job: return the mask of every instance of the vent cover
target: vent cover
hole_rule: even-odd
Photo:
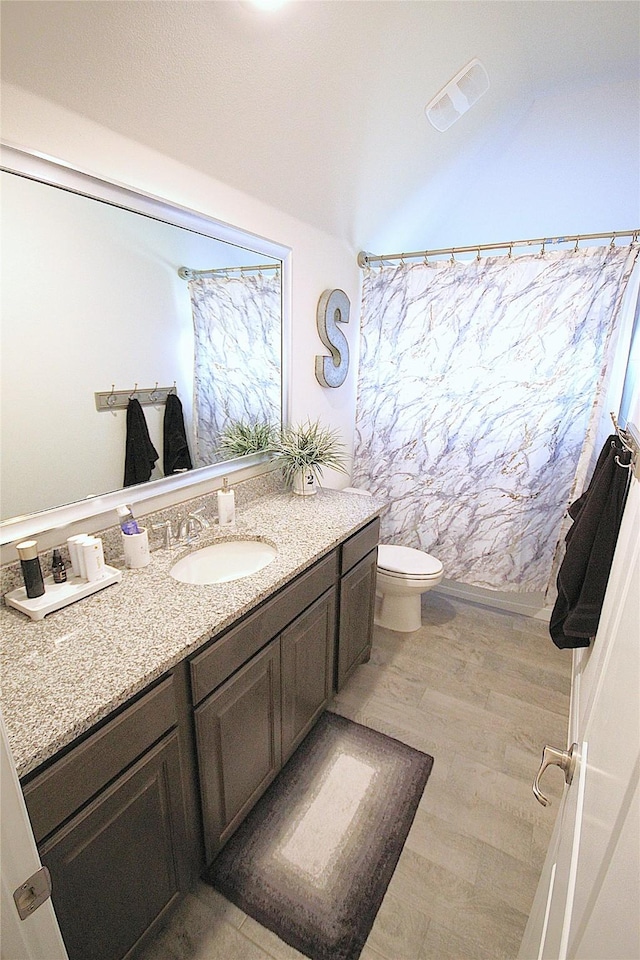
[[[425,112],[428,119],[435,128],[442,132],[447,129],[474,104],[489,89],[489,79],[485,67],[477,58],[471,61],[444,87],[437,94],[425,107]]]

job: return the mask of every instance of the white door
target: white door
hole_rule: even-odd
[[[522,960],[640,960],[640,804],[639,785],[640,763],[640,518],[640,482],[635,478],[631,484],[597,635],[591,648],[575,652],[571,740],[578,743],[578,761],[571,786],[566,787],[549,851],[519,955]]]
[[[56,919],[51,900],[47,900],[23,921],[19,917],[12,893],[32,876],[41,866],[22,793],[11,754],[2,717],[0,712],[0,777],[2,820],[1,825],[1,870],[2,886],[0,940],[0,957],[4,960],[68,960],[67,954]]]

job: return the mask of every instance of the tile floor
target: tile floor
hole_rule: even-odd
[[[386,733],[435,756],[434,767],[399,862],[360,960],[515,960],[551,833],[562,790],[562,774],[551,769],[543,783],[553,802],[546,810],[535,801],[530,787],[545,743],[565,747],[568,718],[571,652],[556,650],[543,623],[448,598],[435,592],[423,597],[423,627],[410,636],[376,628],[371,662],[362,665],[331,705],[334,711]],[[287,960],[302,956],[205,884],[200,884],[175,912],[138,960]]]

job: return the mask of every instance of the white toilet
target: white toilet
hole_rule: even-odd
[[[421,595],[436,586],[443,578],[443,565],[438,559],[423,551],[405,546],[381,544],[378,548],[378,562],[376,591],[377,597],[376,606],[375,623],[383,627],[401,632],[413,632],[421,627]],[[370,495],[368,490],[347,487],[341,492]]]
[[[378,564],[376,590],[377,596],[375,622],[382,627],[402,632],[413,632],[421,627],[421,595],[436,586],[443,578],[443,564],[434,557],[420,550],[404,546],[381,544],[378,548]]]

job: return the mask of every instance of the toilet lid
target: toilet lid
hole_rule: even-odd
[[[435,576],[441,573],[443,569],[442,563],[434,557],[420,550],[404,546],[381,544],[378,548],[378,566],[383,569],[395,573],[416,577],[428,577]]]

